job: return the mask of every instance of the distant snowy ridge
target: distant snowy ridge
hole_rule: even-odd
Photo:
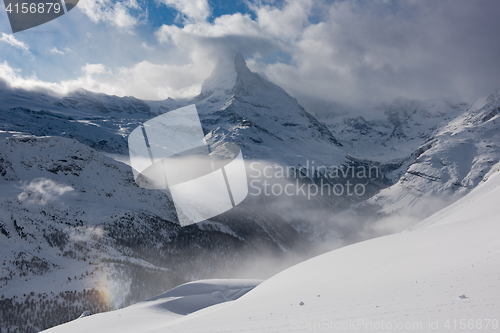
[[[426,217],[467,194],[477,186],[496,163],[500,162],[500,99],[497,91],[485,98],[481,98],[468,108],[463,105],[453,105],[434,102],[421,103],[399,100],[392,105],[385,111],[391,126],[384,122],[349,122],[350,137],[357,133],[358,137],[354,143],[365,149],[371,149],[367,144],[375,137],[375,147],[371,147],[373,152],[380,152],[379,159],[399,166],[389,175],[396,183],[392,186],[382,190],[361,206],[365,209],[373,209],[382,215],[403,215],[417,217]],[[385,130],[376,131],[377,125],[384,126]],[[338,138],[345,139],[346,132],[341,135],[337,133]]]

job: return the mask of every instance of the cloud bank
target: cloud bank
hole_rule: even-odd
[[[109,0],[87,0],[78,8],[92,24],[112,26],[115,30],[107,32],[111,38],[120,40],[120,44],[109,44],[104,37],[92,44],[94,55],[109,52],[117,56],[115,62],[102,60],[103,56],[86,55],[73,70],[73,78],[62,80],[53,77],[52,84],[41,78],[37,84],[56,85],[67,90],[77,86],[90,90],[149,99],[177,98],[197,95],[204,79],[209,76],[218,56],[224,53],[238,51],[243,53],[250,67],[301,100],[313,99],[355,107],[389,101],[399,97],[418,99],[442,98],[469,101],[487,94],[500,87],[500,44],[498,40],[500,25],[496,13],[500,12],[500,3],[493,1],[430,1],[362,1],[350,0],[338,1],[288,0],[279,2],[261,1],[249,1],[247,11],[221,15],[205,0],[157,0],[156,5],[173,11],[177,16],[174,24],[164,24],[157,27],[148,27],[148,12],[143,3],[132,0],[113,2]],[[18,73],[7,78],[27,87],[33,83],[33,73],[26,75],[16,71],[10,61],[3,64],[3,73]],[[0,40],[14,48],[33,51],[35,46],[4,33]],[[63,55],[55,51],[67,47],[74,51],[64,56],[77,58],[80,52],[75,45],[58,45],[49,48],[53,54]],[[119,53],[120,45],[128,51],[129,58]],[[89,71],[87,66],[102,66],[100,71]],[[90,46],[85,44],[80,47],[86,52]]]

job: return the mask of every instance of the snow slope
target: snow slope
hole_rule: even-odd
[[[182,318],[164,323],[161,328],[151,330],[146,327],[135,332],[159,333],[168,331],[183,332],[274,332],[348,330],[353,329],[360,331],[457,332],[466,330],[473,331],[498,331],[500,296],[500,249],[498,242],[500,231],[498,201],[500,197],[500,175],[495,171],[487,180],[471,193],[440,214],[431,217],[412,230],[351,245],[314,258],[286,270],[269,279],[236,301],[204,309]],[[112,330],[94,329],[94,320],[112,321],[112,314],[103,314],[98,317],[90,317],[70,323],[76,327],[86,327],[95,332],[125,332],[126,326],[114,326]],[[160,314],[154,316],[149,319],[159,324],[163,320]],[[60,332],[57,328],[49,332]]]
[[[497,174],[476,190],[470,201],[467,197],[461,200],[461,209],[449,212],[446,218],[450,223],[375,239],[340,249],[302,263],[279,274],[265,282],[245,297],[221,310],[172,326],[176,331],[189,332],[233,332],[238,327],[245,327],[246,331],[265,332],[284,332],[304,330],[318,322],[329,327],[354,320],[359,324],[360,331],[372,331],[370,324],[391,325],[411,325],[411,329],[405,331],[427,331],[429,323],[438,322],[439,331],[460,331],[459,326],[455,327],[452,320],[468,319],[481,320],[484,328],[487,319],[499,319],[498,312],[500,301],[500,248],[497,243],[500,236],[497,202],[500,198],[500,178]],[[464,211],[480,218],[468,220],[461,218]],[[444,326],[448,319],[451,326],[449,330]],[[495,188],[489,191],[482,190],[484,186]],[[419,329],[418,323],[422,323],[423,329]],[[203,330],[201,325],[211,328]],[[483,202],[481,207],[476,202]]]
[[[374,239],[343,248],[312,259],[291,268],[275,276],[238,301],[218,311],[170,326],[177,332],[233,332],[244,327],[245,331],[264,332],[288,332],[296,330],[306,331],[308,326],[320,323],[328,326],[353,320],[360,323],[359,331],[372,331],[370,324],[402,325],[412,325],[404,331],[427,331],[429,323],[439,322],[439,331],[460,331],[459,326],[453,326],[453,320],[476,320],[481,320],[484,328],[487,318],[499,320],[500,290],[500,248],[497,243],[500,236],[500,225],[498,221],[498,201],[500,197],[500,177],[497,173],[468,197],[456,203],[455,210],[451,209],[446,217],[447,224],[434,222],[434,227]],[[462,218],[464,212],[479,218],[467,219]],[[448,319],[451,326],[449,330],[444,326]],[[493,188],[488,191],[481,188],[486,186]],[[418,329],[418,323],[422,323],[423,329]],[[480,201],[483,205],[475,206]]]
[[[263,281],[257,280],[202,280],[184,284],[162,294],[122,309],[106,313],[78,319],[45,331],[53,333],[64,332],[81,333],[92,331],[132,333],[160,328],[167,322],[176,320],[206,307],[235,300],[253,289]]]
[[[500,217],[500,205],[495,205],[489,200],[484,198],[496,196],[500,196],[500,182],[499,177],[500,163],[495,165],[485,177],[485,180],[464,198],[450,205],[417,224],[407,229],[410,231],[434,227],[457,222]],[[469,208],[474,207],[474,209]]]

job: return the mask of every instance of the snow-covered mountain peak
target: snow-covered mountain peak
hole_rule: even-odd
[[[487,101],[488,103],[496,101],[500,101],[500,89],[497,89],[497,90],[493,92],[489,95],[488,94]]]
[[[500,104],[500,90],[496,90],[488,95],[479,98],[474,101],[469,109],[470,113],[475,113],[483,108],[488,104]]]
[[[248,81],[251,81],[251,77],[255,74],[250,71],[246,65],[246,62],[241,53],[233,54],[222,56],[219,60],[210,77],[203,82],[201,94],[204,95],[208,95],[217,91],[221,92],[225,92],[229,94],[236,92],[236,86],[239,85],[242,89]]]
[[[279,99],[283,98],[286,100],[295,100],[286,93],[283,89],[264,79],[258,74],[253,72],[247,67],[245,59],[241,53],[233,54],[222,56],[219,60],[210,77],[206,79],[202,85],[202,89],[198,98],[203,99],[210,96],[214,99],[228,98],[239,98],[254,97],[264,94],[274,98],[278,97]]]
[[[237,53],[221,58],[210,77],[206,79],[202,86],[202,92],[192,100],[196,105],[209,143],[214,151],[225,141],[232,141],[241,147],[246,157],[276,161],[277,159],[287,165],[294,165],[303,164],[305,157],[324,160],[327,155],[328,165],[344,162],[345,154],[338,149],[340,145],[331,132],[315,118],[304,110],[300,104],[283,89],[260,76],[249,69],[241,53]],[[294,145],[293,153],[290,152],[291,143]]]

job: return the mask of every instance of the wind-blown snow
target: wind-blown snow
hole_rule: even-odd
[[[103,332],[135,333],[163,327],[168,322],[182,318],[186,315],[207,307],[237,299],[257,286],[262,280],[224,280],[203,280],[184,284],[157,296],[122,309],[102,314],[87,316],[45,331],[43,332],[57,333],[70,332],[74,333]]]

